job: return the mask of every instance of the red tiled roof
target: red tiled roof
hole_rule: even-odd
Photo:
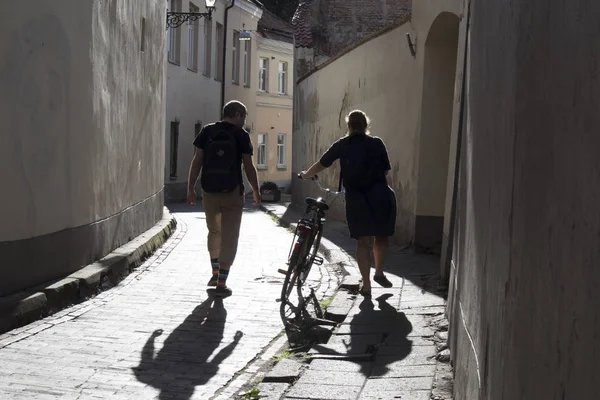
[[[323,0],[315,3],[311,0],[300,0],[296,13],[292,21],[296,47],[311,47],[328,56],[334,56],[348,46],[395,23],[400,19],[405,19],[410,16],[412,9],[412,0],[398,0],[386,2],[379,0]],[[318,6],[320,10],[312,10]]]
[[[294,30],[294,35],[295,47],[312,47],[313,43],[311,29],[310,10],[313,0],[300,0],[298,7],[292,19],[292,26]]]

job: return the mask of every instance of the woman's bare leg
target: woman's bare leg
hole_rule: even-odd
[[[374,251],[375,272],[375,276],[383,276],[383,268],[387,254],[389,246],[389,238],[386,236],[377,236],[375,239],[373,252]]]
[[[363,283],[363,290],[367,291],[371,291],[370,271],[371,261],[370,247],[371,237],[365,236],[357,239],[356,257],[360,272],[362,277]]]

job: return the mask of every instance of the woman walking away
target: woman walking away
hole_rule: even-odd
[[[354,110],[346,118],[348,131],[347,135],[333,143],[317,163],[301,173],[302,179],[309,179],[330,166],[339,158],[341,167],[341,178],[345,189],[346,209],[346,217],[351,237],[357,240],[356,257],[362,277],[360,292],[364,297],[371,294],[370,268],[371,260],[370,244],[374,237],[373,251],[375,266],[374,281],[384,287],[392,287],[391,283],[383,273],[383,267],[389,243],[389,236],[394,235],[396,215],[396,203],[395,194],[388,184],[388,173],[391,168],[385,143],[378,137],[372,137],[368,131],[369,119],[365,113],[359,110]]]

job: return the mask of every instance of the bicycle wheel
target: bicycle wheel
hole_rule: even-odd
[[[319,250],[321,238],[322,238],[322,231],[319,231],[310,246],[308,254],[302,267],[298,278],[301,285],[305,283],[308,277],[315,259]]]
[[[299,238],[301,244],[296,254],[292,254],[290,258],[289,265],[283,284],[281,295],[280,314],[282,320],[286,326],[289,322],[301,317],[301,310],[304,302],[299,289],[296,299],[290,297],[292,293],[294,286],[298,284],[298,279],[301,265],[304,263],[310,249],[308,246],[309,241],[306,238],[307,234],[300,234],[304,236]]]

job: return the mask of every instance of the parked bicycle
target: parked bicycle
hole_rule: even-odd
[[[298,222],[294,233],[294,237],[288,258],[288,270],[279,270],[286,275],[284,281],[281,294],[280,312],[282,320],[287,327],[304,320],[307,312],[307,306],[312,302],[316,318],[310,317],[316,325],[325,325],[336,326],[335,322],[324,319],[324,313],[315,293],[315,288],[305,284],[309,276],[313,264],[322,265],[324,261],[322,257],[318,255],[326,214],[330,207],[327,203],[328,196],[333,196],[332,204],[343,191],[335,191],[322,187],[316,174],[312,179],[325,194],[325,199],[308,197],[304,200],[306,204],[305,214]],[[296,287],[296,294],[292,293]],[[302,179],[299,174],[298,178]]]

